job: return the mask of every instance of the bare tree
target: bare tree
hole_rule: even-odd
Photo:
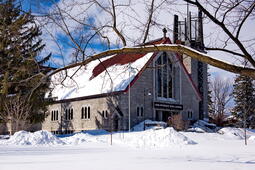
[[[118,2],[113,0],[105,1],[96,0],[86,1],[75,1],[70,4],[64,0],[61,6],[59,3],[54,3],[53,9],[42,16],[43,20],[42,24],[45,25],[50,24],[61,29],[70,40],[71,44],[69,44],[75,48],[74,56],[81,59],[76,61],[84,61],[79,64],[83,65],[87,57],[91,57],[86,50],[89,44],[93,41],[93,37],[98,36],[102,43],[107,42],[109,47],[112,45],[111,36],[118,37],[124,47],[127,45],[127,39],[130,40],[129,35],[125,32],[127,25],[133,23],[119,23],[124,21],[118,20],[122,17],[129,17],[137,21],[138,19],[128,15],[128,11],[134,11],[133,7],[134,2],[130,0],[128,1]],[[233,64],[228,64],[228,62],[219,60],[197,52],[194,52],[187,48],[179,45],[177,48],[170,46],[164,48],[155,46],[155,48],[147,47],[133,48],[132,51],[128,50],[122,50],[119,52],[133,53],[153,51],[160,51],[164,50],[169,51],[183,53],[204,62],[219,68],[238,74],[246,75],[255,78],[255,72],[254,49],[255,37],[250,36],[250,39],[245,41],[241,37],[244,25],[254,16],[254,11],[255,3],[249,0],[235,1],[230,0],[226,1],[219,1],[213,0],[201,1],[183,0],[183,1],[199,8],[207,18],[222,30],[226,38],[222,40],[221,47],[213,46],[206,47],[207,50],[219,51],[231,56],[242,59],[245,58],[249,61],[250,68],[237,67]],[[154,18],[159,11],[164,10],[166,11],[173,1],[168,0],[163,0],[156,4],[154,0],[152,0],[147,2],[147,10],[148,17],[144,24],[141,20],[136,31],[140,29],[143,36],[140,43],[144,42],[148,39],[152,26],[157,25],[160,27],[160,23],[156,22]],[[105,15],[105,20],[101,20],[96,17],[92,18],[99,21],[89,22],[85,19],[90,17],[91,8]],[[76,9],[76,6],[80,6],[83,9],[78,13],[73,14],[72,10]],[[82,30],[82,28],[86,27],[87,31]],[[232,45],[235,50],[229,49]],[[107,55],[103,53],[100,58]],[[67,6],[62,6],[64,2]],[[78,26],[69,25],[71,23]],[[109,54],[114,54],[111,50]],[[126,11],[123,9],[130,9]]]
[[[147,18],[144,22],[138,17],[139,13],[134,9],[136,5],[136,1],[129,0],[120,2],[115,0],[102,1],[98,0],[82,1],[77,0],[73,1],[69,1],[63,0],[57,3],[53,0],[49,0],[53,4],[50,10],[37,12],[38,21],[44,28],[48,37],[56,43],[61,55],[65,55],[63,51],[66,47],[62,43],[73,49],[69,57],[71,64],[55,70],[43,77],[39,83],[46,81],[46,78],[61,71],[76,67],[78,69],[92,61],[100,59],[111,55],[123,53],[142,53],[164,51],[169,51],[177,53],[184,54],[218,68],[234,73],[251,77],[255,80],[255,65],[254,56],[255,52],[254,47],[255,41],[255,37],[251,36],[243,41],[242,36],[244,29],[244,24],[254,18],[254,10],[255,2],[250,0],[232,1],[233,0],[224,1],[208,0],[204,1],[192,0],[184,0],[181,2],[186,2],[199,8],[207,18],[211,22],[219,28],[224,35],[225,39],[221,40],[220,46],[207,46],[205,50],[219,51],[226,55],[230,56],[234,58],[246,59],[250,62],[246,67],[238,66],[223,59],[219,60],[209,55],[204,54],[185,46],[177,44],[167,45],[154,45],[152,46],[142,45],[134,47],[127,47],[132,41],[135,45],[149,40],[152,29],[156,27],[161,29],[166,26],[157,20],[157,14],[163,11],[168,13],[170,8],[174,8],[174,0],[166,0],[156,1],[152,0],[144,1],[147,11]],[[107,47],[104,52],[93,51],[93,48],[89,48],[94,42],[100,42]],[[137,41],[130,38],[130,33],[129,26],[133,24],[133,20],[135,23],[132,28],[137,28],[133,31],[139,32],[141,35],[136,37]],[[62,32],[68,40],[58,37],[58,31]],[[114,50],[110,49],[112,46],[123,47]],[[125,23],[121,18],[129,18]],[[122,43],[111,42],[115,39]],[[234,50],[230,49],[234,45]],[[135,15],[131,16],[132,11]]]
[[[248,37],[243,35],[248,31],[246,31],[248,24],[254,23],[255,7],[255,2],[252,0],[207,0],[203,1],[197,0],[183,0],[190,4],[195,6],[202,11],[205,16],[216,27],[220,34],[213,32],[219,35],[215,38],[221,41],[217,41],[216,40],[217,44],[208,44],[205,50],[217,51],[221,52],[226,55],[231,56],[233,60],[238,59],[238,61],[243,61],[244,59],[248,61],[248,65],[251,69],[255,67],[255,61],[254,57],[255,53],[255,35],[252,31]],[[250,77],[254,77],[250,75]]]
[[[227,111],[229,102],[232,98],[232,86],[229,80],[224,80],[218,77],[216,77],[210,82],[209,87],[211,91],[211,98],[212,102],[210,106],[210,111],[209,116],[213,119],[214,123],[218,125],[219,126],[223,126]]]
[[[18,95],[14,95],[16,96],[9,96],[4,103],[4,109],[2,113],[1,111],[0,117],[8,126],[9,124],[9,130],[11,135],[15,132],[20,131],[18,130],[22,130],[26,127],[24,127],[27,122],[30,115],[31,107],[22,96]]]

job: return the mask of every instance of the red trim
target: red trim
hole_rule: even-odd
[[[177,53],[176,54],[177,58],[181,66],[183,67],[184,71],[185,74],[190,82],[191,82],[192,86],[194,89],[200,101],[202,100],[202,97],[198,89],[190,75],[187,70],[187,69],[181,60],[180,61],[181,56]]]
[[[118,64],[122,65],[125,64],[136,61],[138,59],[144,57],[145,53],[141,54],[142,53],[138,53],[136,54],[131,54],[133,55],[127,54],[122,54],[116,55],[111,58],[104,61],[99,64],[93,69],[93,73],[90,79],[92,79],[101,73],[107,68],[113,65]],[[181,60],[180,61],[180,56],[177,52],[176,55],[176,56],[181,66],[184,70],[184,74],[186,75],[192,86],[195,91],[196,95],[198,96],[199,100],[202,100],[202,97],[198,89],[193,80],[189,74],[185,66]],[[123,92],[127,92],[134,84],[141,75],[146,68],[152,61],[158,53],[159,52],[154,52],[152,56],[151,57],[142,68],[126,88]],[[147,45],[166,44],[172,44],[170,39],[168,38],[163,38],[158,40],[149,42],[141,45]]]
[[[131,63],[141,58],[146,54],[144,53],[137,53],[133,54],[120,54],[113,56],[110,58],[106,60],[101,62],[95,67],[94,68],[92,72],[92,77],[91,75],[90,80],[97,76],[103,72],[108,68],[114,65],[124,65],[130,63]]]
[[[184,74],[186,75],[188,79],[191,83],[192,86],[195,91],[196,94],[200,101],[202,100],[202,98],[201,94],[200,94],[198,89],[193,80],[189,74],[184,64],[180,60],[180,56],[177,52],[176,54],[177,58],[181,66],[184,70]],[[145,65],[139,72],[132,81],[131,80],[130,86],[126,86],[128,87],[123,91],[126,92],[129,90],[129,87],[131,88],[133,85],[137,80],[145,69],[149,64],[155,57],[158,53],[159,52],[157,52],[152,55],[152,56]],[[168,38],[167,38],[161,43],[164,44],[171,44],[171,40]]]
[[[124,65],[130,63],[132,63],[141,58],[145,56],[147,54],[145,53],[135,53],[133,54],[119,54],[115,55],[110,58],[106,60],[101,62],[95,67],[94,68],[92,72],[92,76],[90,78],[91,81],[94,77],[96,77],[103,72],[108,68],[114,65]],[[169,38],[163,39],[165,38],[149,42],[142,45],[148,45],[165,44],[167,41],[168,43]]]
[[[129,89],[130,86],[130,89],[137,80],[146,68],[155,57],[156,55],[157,57],[158,52],[154,52],[154,53],[151,57],[147,62],[138,73],[130,83],[130,85],[128,85],[124,91],[125,92],[127,92]],[[171,43],[170,39],[168,38],[164,39],[163,39],[159,41],[158,41],[155,43],[152,44],[160,44],[161,41],[163,45],[164,44]]]
[[[127,92],[129,89],[130,86],[130,89],[137,80],[146,68],[158,53],[156,51],[156,54],[155,52],[147,62],[138,73],[130,83],[130,85],[128,85],[124,91],[125,92]]]

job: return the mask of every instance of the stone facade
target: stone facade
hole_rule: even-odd
[[[116,130],[129,130],[129,100],[130,102],[130,127],[146,119],[166,121],[168,117],[175,113],[182,114],[183,119],[195,120],[199,120],[199,102],[203,100],[204,113],[206,118],[207,110],[207,69],[205,64],[203,72],[205,76],[203,84],[205,93],[201,96],[198,92],[197,85],[198,85],[197,72],[197,61],[189,59],[189,62],[175,62],[178,61],[177,56],[171,53],[167,53],[167,57],[172,61],[172,69],[173,81],[172,83],[173,97],[169,98],[157,97],[157,68],[155,65],[157,58],[164,53],[157,53],[149,64],[145,65],[141,72],[137,76],[130,85],[130,89],[123,92],[116,92],[105,94],[101,94],[94,96],[85,96],[80,98],[57,101],[54,104],[50,105],[48,111],[45,116],[45,120],[42,125],[42,129],[50,131],[54,133],[68,133],[77,132],[85,130],[97,129]],[[84,119],[82,113],[83,113],[82,108],[87,108],[90,107],[90,114],[89,118]],[[66,113],[69,113],[68,109],[73,109],[71,118],[67,118]],[[53,115],[55,110],[55,116]]]

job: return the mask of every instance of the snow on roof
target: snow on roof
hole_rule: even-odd
[[[61,72],[56,74],[51,77],[51,85],[52,91],[46,94],[46,98],[52,97],[58,100],[72,99],[81,97],[104,94],[106,93],[126,91],[128,89],[128,85],[134,80],[142,69],[150,60],[154,53],[152,52],[150,53],[121,54],[109,56],[102,59],[93,61],[85,66],[78,66]],[[139,46],[146,45],[167,44],[171,44],[170,38],[162,38],[152,41],[148,42],[144,44],[140,44]],[[195,91],[199,98],[201,98],[196,86],[193,81],[189,76],[187,72],[183,72],[188,76]],[[182,63],[181,66],[185,71],[185,67]]]
[[[51,92],[51,97],[57,98],[57,100],[61,100],[87,96],[100,94],[119,91],[123,91],[127,88],[129,84],[140,71],[149,60],[152,57],[153,53],[149,53],[145,54],[129,54],[115,55],[107,57],[101,60],[96,60],[91,62],[85,66],[82,67],[78,66],[74,68],[63,71],[51,77],[51,88],[54,88]],[[50,97],[49,92],[45,97]]]
[[[124,91],[128,88],[128,86],[146,64],[153,55],[155,53],[149,53],[123,54],[109,56],[105,58],[91,62],[85,66],[79,66],[63,71],[51,77],[51,85],[52,91],[46,94],[46,98],[51,97],[55,98],[58,100],[70,99],[87,96],[96,95],[113,92]],[[167,37],[167,39],[163,38],[148,42],[145,44],[141,44],[138,46],[147,45],[163,44],[170,41]]]

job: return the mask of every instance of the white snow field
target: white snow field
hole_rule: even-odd
[[[0,139],[0,170],[49,170],[53,169],[64,170],[128,170],[134,169],[141,170],[169,170],[173,169],[182,170],[203,170],[207,169],[216,170],[220,169],[229,170],[241,169],[244,170],[255,170],[255,131],[248,131],[248,146],[244,145],[243,136],[243,130],[235,128],[224,128],[218,133],[184,132],[178,132],[171,128],[160,129],[149,129],[145,131],[127,132],[114,133],[112,136],[113,145],[110,145],[110,133],[102,130],[96,131],[89,131],[85,133],[78,133],[73,135],[57,137],[46,131],[40,131],[33,133],[22,131],[18,132],[9,139]]]

